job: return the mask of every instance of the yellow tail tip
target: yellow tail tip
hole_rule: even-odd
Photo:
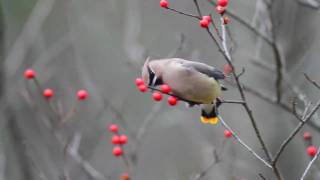
[[[201,122],[205,124],[209,123],[212,124],[217,124],[219,122],[219,118],[218,117],[208,118],[201,116],[200,119]]]

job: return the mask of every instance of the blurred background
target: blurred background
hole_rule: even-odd
[[[119,179],[121,173],[128,171],[123,160],[112,155],[111,135],[107,127],[113,122],[120,126],[120,131],[129,137],[129,142],[124,148],[130,164],[132,179],[147,180],[183,180],[196,179],[200,172],[208,169],[201,179],[234,180],[258,180],[260,172],[268,180],[275,179],[273,172],[254,157],[233,139],[225,139],[223,134],[224,128],[220,125],[210,125],[199,123],[199,108],[186,108],[183,102],[173,107],[167,105],[167,101],[153,102],[150,93],[143,94],[136,89],[134,82],[135,78],[140,76],[141,67],[147,57],[155,58],[178,57],[206,63],[222,69],[226,63],[223,57],[204,29],[200,28],[196,20],[180,15],[159,7],[159,0],[0,0],[0,36],[1,82],[0,91],[1,95],[0,168],[0,180],[60,180]],[[248,104],[252,109],[263,138],[274,155],[280,145],[299,122],[290,111],[292,100],[297,97],[297,106],[301,112],[309,102],[315,103],[319,97],[319,91],[307,82],[303,74],[304,72],[319,82],[320,15],[318,0],[250,0],[240,1],[230,0],[228,9],[231,21],[227,28],[230,32],[228,42],[233,48],[234,63],[238,72],[245,67],[245,72],[241,79],[243,84],[265,95],[270,101],[264,99],[247,90]],[[240,105],[232,104],[224,104],[220,111],[225,120],[251,148],[263,157],[263,152],[246,113]],[[293,140],[280,158],[279,168],[286,179],[299,179],[310,159],[306,152],[306,146],[300,133]],[[35,83],[24,79],[23,75],[26,68],[35,69],[40,87],[53,89],[56,95],[48,105]],[[274,101],[276,93],[275,83],[277,76],[275,69],[277,57],[282,63],[282,104],[289,108],[285,109]],[[170,1],[170,7],[193,14],[197,12],[192,0]],[[319,141],[320,121],[316,115],[312,122],[305,126],[302,131],[311,131],[315,144]],[[198,0],[203,14],[213,14],[215,21],[219,22],[214,6],[206,0]],[[226,83],[229,91],[223,93],[223,99],[240,100],[238,90],[230,84]],[[52,126],[61,118],[50,110],[51,105],[55,107],[60,115],[72,114],[63,125]],[[84,88],[90,93],[87,101],[77,102],[76,91]],[[308,175],[308,179],[320,179],[319,170],[315,164]],[[219,161],[215,162],[215,155],[219,151]]]

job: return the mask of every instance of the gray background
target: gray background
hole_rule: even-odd
[[[151,94],[142,94],[136,90],[134,79],[140,75],[140,68],[148,54],[151,58],[178,57],[204,62],[222,69],[225,61],[205,31],[199,27],[197,21],[160,8],[158,0],[1,0],[1,73],[2,80],[0,154],[0,180],[61,180],[65,170],[70,174],[70,179],[86,180],[91,178],[83,167],[72,158],[64,155],[66,150],[56,137],[56,135],[70,142],[76,133],[81,136],[79,152],[83,159],[107,178],[116,179],[125,168],[123,161],[112,156],[111,134],[106,130],[106,126],[112,122],[120,124],[122,132],[129,136],[129,143],[125,148],[126,152],[134,154],[136,158],[132,176],[140,180],[184,180],[192,178],[209,164],[213,157],[213,149],[221,150],[223,139],[223,129],[221,125],[212,126],[199,123],[199,108],[187,109],[182,102],[177,107],[169,107],[166,102],[156,103],[150,98]],[[318,9],[301,5],[294,0],[276,0],[272,11],[276,35],[287,74],[293,81],[314,103],[319,96],[319,91],[310,85],[303,76],[303,72],[307,72],[310,76],[319,81],[320,15]],[[244,67],[247,71],[241,78],[243,83],[267,94],[274,95],[275,73],[253,65],[251,61],[256,60],[272,66],[274,62],[274,55],[271,47],[244,26],[231,18],[230,28],[236,47],[234,54],[235,63],[238,72]],[[222,150],[221,161],[212,168],[203,179],[238,180],[244,178],[252,180],[259,179],[258,173],[262,173],[269,179],[275,179],[272,172],[239,145],[235,140],[229,139]],[[246,93],[264,139],[273,154],[298,122],[294,117],[277,106],[264,101],[249,93]],[[45,125],[51,115],[48,111],[48,105],[43,99],[32,82],[23,79],[24,70],[30,67],[35,69],[43,87],[54,88],[56,95],[52,103],[62,108],[61,112],[69,112],[76,100],[75,92],[79,89],[87,89],[91,95],[88,101],[77,104],[77,112],[67,124],[53,131]],[[291,143],[280,160],[280,168],[286,179],[299,179],[309,159],[305,151],[304,143],[300,133]],[[221,114],[245,142],[263,156],[262,151],[246,114],[241,106],[226,104],[221,109]],[[261,0],[230,0],[230,10],[266,34],[270,20]],[[191,0],[170,1],[170,6],[183,11],[195,14],[196,10]],[[225,99],[240,99],[237,89],[227,84],[229,91],[222,94]],[[295,95],[291,87],[284,83],[283,88],[285,95],[283,102],[290,103]],[[207,14],[213,12],[214,8],[205,0],[198,0],[203,12]],[[319,131],[306,126],[303,130],[310,130],[315,137],[314,142],[318,142]],[[137,140],[137,135],[146,121],[148,122],[142,137]],[[309,179],[318,179],[315,167],[310,173]],[[303,107],[300,101],[298,107]]]

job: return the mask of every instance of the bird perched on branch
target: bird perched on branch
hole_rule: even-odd
[[[218,121],[217,113],[217,109],[220,104],[219,96],[220,96],[222,90],[228,90],[220,84],[218,80],[222,80],[226,77],[223,72],[213,67],[203,63],[186,60],[178,58],[160,59],[150,61],[149,57],[144,64],[142,71],[142,76],[144,81],[148,86],[153,87],[165,84],[169,85],[171,88],[172,94],[184,101],[186,101],[190,106],[199,105],[201,106],[201,121],[204,123],[209,123],[216,124]]]

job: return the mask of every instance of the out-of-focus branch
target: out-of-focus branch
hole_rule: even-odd
[[[169,7],[167,9],[177,13],[183,15],[191,17],[198,19],[202,19],[200,18],[202,17],[194,15],[183,12],[175,9],[173,9]]]
[[[320,100],[319,100],[307,116],[304,117],[298,125],[292,132],[288,137],[281,145],[274,158],[272,161],[272,163],[274,166],[277,162],[279,158],[287,146],[295,136],[305,124],[306,123],[307,123],[320,107]]]
[[[70,143],[68,145],[67,143],[66,150],[67,154],[75,160],[85,171],[90,177],[96,180],[110,180],[94,168],[90,163],[83,159],[79,153],[78,152],[80,146],[81,138],[81,134],[77,133],[75,133],[74,137]]]
[[[17,39],[13,45],[11,50],[8,55],[5,61],[5,64],[8,75],[8,77],[10,77],[16,74],[19,69],[20,68],[25,56],[30,45],[36,40],[37,36],[41,30],[43,24],[50,13],[54,4],[55,0],[43,0],[41,1],[37,1],[37,2],[33,9],[22,30],[20,34]]]
[[[213,152],[213,157],[208,166],[199,173],[195,175],[196,176],[192,179],[195,180],[199,180],[205,176],[209,172],[211,168],[215,166],[215,165],[219,163],[220,159],[219,160],[219,156],[216,149],[214,149]]]
[[[311,8],[317,10],[320,8],[320,2],[316,0],[296,0],[297,3],[303,6]]]
[[[304,74],[305,78],[317,88],[320,90],[320,86],[316,81],[311,79],[305,72]]]
[[[271,96],[264,93],[260,91],[254,90],[253,88],[244,85],[244,87],[247,91],[260,98],[272,104],[278,105],[280,107],[284,110],[290,113],[292,112],[292,109],[286,104],[282,102],[278,103],[276,101],[276,97]],[[297,98],[303,102],[305,107],[307,107],[309,103],[309,99],[307,99],[307,97],[298,86],[295,85],[291,79],[287,71],[284,70],[283,75],[284,75],[283,79],[285,83],[289,85],[291,89],[295,94]],[[256,59],[251,59],[252,64],[262,68],[272,73],[275,72],[275,66],[268,64],[264,63],[263,61],[259,61]],[[318,131],[320,131],[320,127],[319,125],[315,123],[319,119],[318,117],[318,113],[316,113],[312,118],[313,120],[308,122],[307,124],[311,126],[313,128]],[[303,110],[297,108],[297,113],[302,115],[303,111]],[[311,83],[314,84],[314,80],[311,80]],[[316,84],[315,87],[317,87]]]
[[[318,150],[316,154],[308,164],[301,177],[300,180],[304,180],[307,174],[311,168],[312,166],[319,156],[320,152],[319,147],[320,149],[320,145],[318,148]]]

